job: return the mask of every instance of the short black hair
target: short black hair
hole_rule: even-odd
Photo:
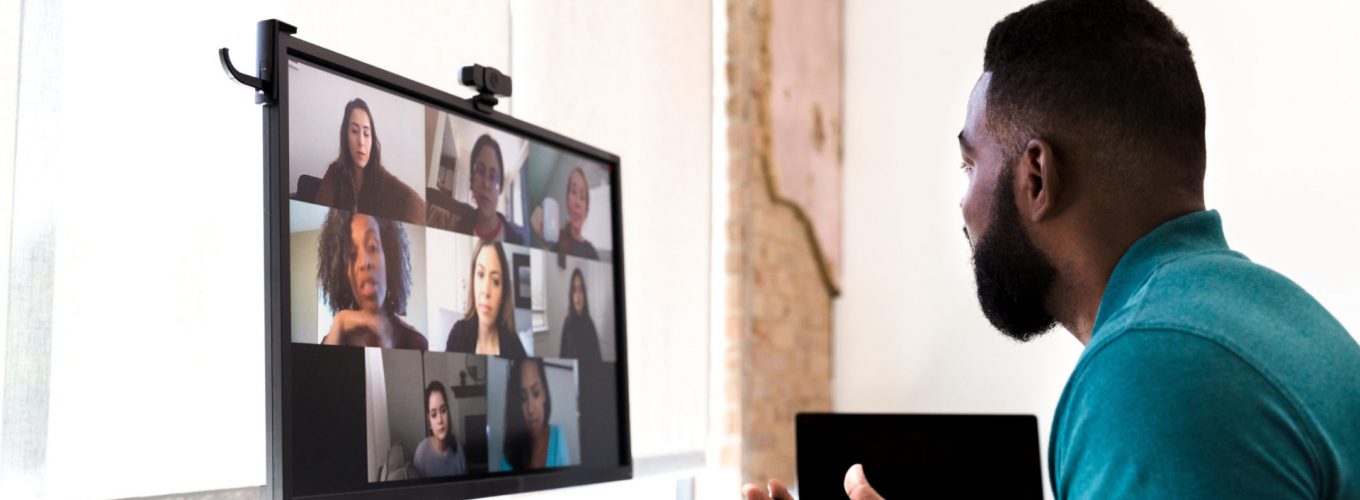
[[[366,216],[345,210],[330,209],[322,226],[318,248],[318,282],[330,310],[333,314],[343,310],[359,308],[347,272],[352,259],[351,223],[355,215]],[[379,217],[374,217],[378,224],[379,235],[384,254],[387,292],[382,305],[388,312],[404,316],[411,284],[408,243],[406,234],[400,223]]]
[[[1184,186],[1191,182],[1202,189],[1205,157],[1205,104],[1189,43],[1169,17],[1146,0],[1043,0],[1007,16],[992,27],[985,48],[984,71],[992,73],[988,90],[986,124],[1012,156],[1020,154],[1029,138],[1044,137],[1058,154],[1110,168],[1101,173],[1115,185],[1143,185],[1147,167],[1165,166],[1170,168],[1153,176]]]

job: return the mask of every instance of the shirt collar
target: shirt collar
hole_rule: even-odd
[[[1215,210],[1206,210],[1192,213],[1167,221],[1140,238],[1124,253],[1112,272],[1104,291],[1093,330],[1093,338],[1112,314],[1124,308],[1133,296],[1162,264],[1183,256],[1208,250],[1228,250],[1219,213]]]

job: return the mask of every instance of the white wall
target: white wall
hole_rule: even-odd
[[[1029,344],[1014,343],[994,331],[978,309],[958,202],[965,186],[955,136],[962,125],[968,93],[981,70],[983,50],[990,25],[1029,2],[1021,0],[888,2],[848,0],[846,18],[845,260],[843,294],[835,306],[834,406],[836,411],[1033,413],[1039,416],[1045,452],[1053,408],[1082,346],[1061,328]],[[1319,1],[1280,3],[1181,0],[1157,2],[1189,37],[1196,58],[1208,108],[1208,206],[1221,210],[1231,246],[1295,279],[1333,312],[1357,336],[1360,332],[1360,262],[1352,257],[1360,236],[1360,163],[1350,146],[1360,134],[1360,98],[1350,83],[1360,79],[1360,37],[1351,24],[1360,14],[1360,4]]]
[[[14,117],[17,109],[19,53],[22,4],[21,0],[2,0],[0,6],[0,74],[0,117]],[[17,120],[0,120],[0,241],[9,241],[12,221],[15,145]],[[9,272],[0,273],[0,303],[8,304],[9,288]],[[0,263],[9,263],[11,245],[0,245]],[[4,387],[5,360],[0,359],[0,387]],[[8,307],[0,311],[0,324],[8,324]],[[7,340],[7,331],[0,331],[0,342]],[[4,415],[0,413],[0,429],[3,425]]]

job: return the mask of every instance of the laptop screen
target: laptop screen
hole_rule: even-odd
[[[1031,415],[804,414],[796,415],[796,434],[798,489],[801,498],[844,498],[843,480],[848,468],[857,463],[862,464],[870,484],[885,498],[996,498],[1041,499],[1043,495],[1037,418]]]

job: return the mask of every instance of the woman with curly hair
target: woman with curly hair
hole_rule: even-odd
[[[315,198],[317,204],[359,212],[385,218],[420,224],[425,223],[426,211],[424,203],[415,191],[389,172],[381,163],[381,148],[372,114],[365,100],[356,98],[346,105],[339,133],[339,155],[327,168]]]
[[[552,402],[543,362],[539,357],[513,361],[509,370],[505,411],[505,436],[501,470],[527,470],[571,465],[568,445],[559,427],[550,424]]]
[[[318,280],[327,303],[334,316],[330,331],[323,339],[322,344],[414,349],[425,350],[429,347],[425,337],[397,316],[404,315],[410,288],[410,272],[408,244],[405,232],[398,222],[333,208],[328,213],[322,228],[319,249]]]
[[[519,358],[528,355],[515,330],[512,284],[506,253],[501,243],[493,240],[479,240],[473,253],[474,257],[469,280],[472,284],[468,289],[467,305],[464,318],[454,324],[448,337],[446,351]]]

